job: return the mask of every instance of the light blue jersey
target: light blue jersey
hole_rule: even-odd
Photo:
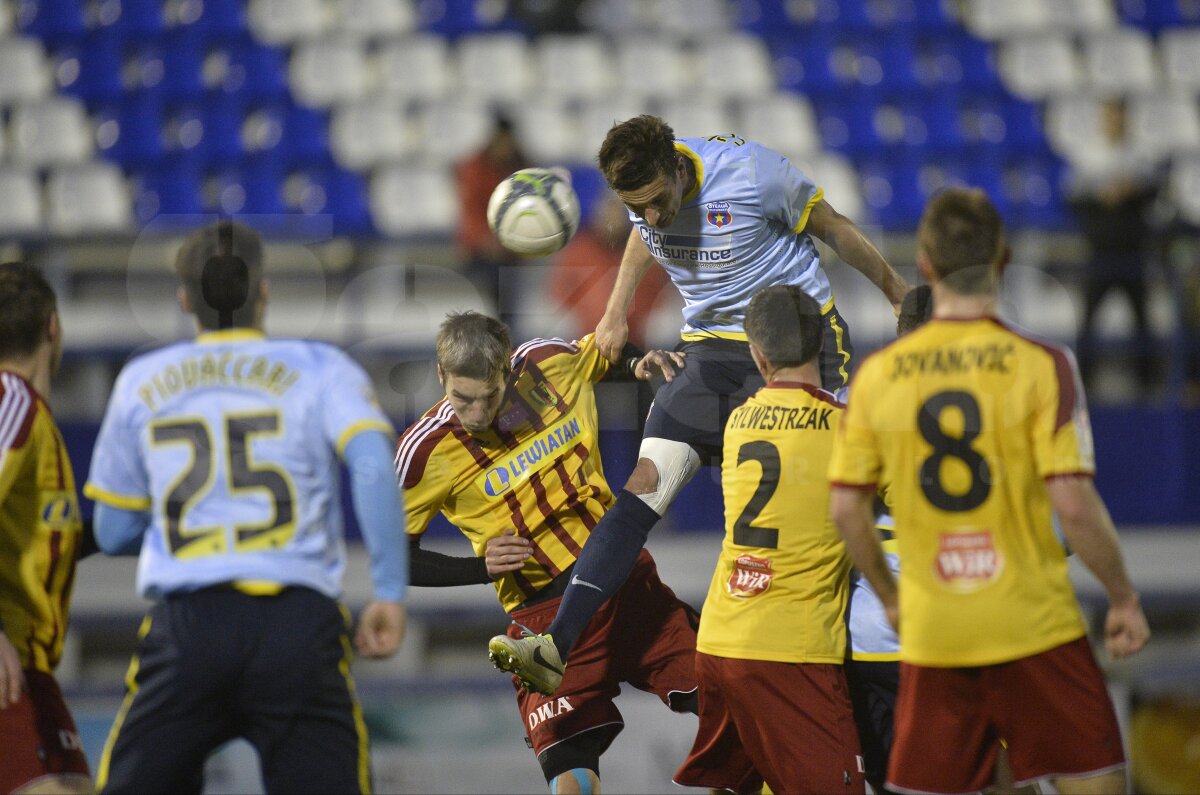
[[[684,196],[676,219],[663,231],[649,226],[635,214],[629,214],[641,238],[679,290],[685,302],[683,339],[718,337],[746,340],[743,324],[745,310],[752,296],[767,285],[796,284],[817,300],[825,313],[832,307],[832,294],[814,243],[805,230],[812,209],[822,197],[822,190],[778,153],[733,135],[676,140],[676,149],[693,161],[699,188]]]
[[[888,620],[883,604],[867,579],[855,569],[851,574],[851,591],[848,626],[849,645],[852,659],[866,661],[894,661],[899,659],[899,649],[898,636]],[[898,578],[900,563],[893,534],[895,525],[891,515],[881,514],[876,521],[876,527],[883,537],[883,547],[888,566],[894,576]]]
[[[338,598],[345,560],[338,457],[353,437],[367,430],[395,433],[379,407],[366,373],[339,349],[319,342],[267,339],[254,330],[238,329],[206,333],[129,361],[118,378],[100,431],[85,493],[100,502],[130,511],[149,511],[150,521],[139,559],[138,593],[150,598],[224,583],[298,585]]]

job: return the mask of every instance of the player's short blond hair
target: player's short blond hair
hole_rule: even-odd
[[[505,378],[510,370],[511,342],[508,327],[497,319],[472,311],[450,313],[441,324],[436,342],[437,363],[444,374],[487,381],[497,377]]]
[[[1004,225],[996,209],[984,191],[977,188],[952,187],[941,191],[930,200],[919,223],[917,235],[918,248],[928,259],[938,280],[955,292],[966,294],[988,293],[994,291],[1000,267],[1004,260],[1006,248]]]

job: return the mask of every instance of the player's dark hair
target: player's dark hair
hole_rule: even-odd
[[[599,167],[610,187],[617,191],[630,191],[646,186],[661,176],[673,174],[677,161],[677,154],[674,144],[675,132],[663,119],[650,115],[642,115],[616,124],[608,131],[597,158]]]
[[[448,314],[439,329],[436,344],[437,361],[444,374],[487,381],[497,377],[506,377],[509,371],[512,346],[508,327],[497,319],[472,311]]]
[[[263,267],[263,249],[261,239],[256,231],[243,224],[227,220],[222,220],[198,229],[183,242],[176,259],[176,271],[187,294],[193,311],[201,327],[208,330],[254,326],[257,318]]]
[[[747,336],[774,368],[798,367],[814,359],[820,352],[823,334],[821,310],[817,301],[796,285],[777,285],[762,289],[753,296],[747,308],[744,325]]]
[[[989,293],[994,290],[1006,249],[1004,225],[996,209],[984,191],[976,188],[951,187],[941,191],[929,201],[918,227],[918,247],[928,258],[937,277],[949,288],[959,294]]]
[[[32,355],[46,337],[50,317],[56,310],[56,295],[39,268],[22,262],[7,262],[0,265],[0,360]]]
[[[933,306],[932,289],[927,283],[915,287],[908,291],[902,300],[900,312],[897,322],[897,337],[908,333],[925,323],[932,315]]]

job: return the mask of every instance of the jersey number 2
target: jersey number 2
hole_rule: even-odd
[[[264,525],[235,525],[233,534],[236,551],[248,551],[280,546],[287,541],[295,530],[294,505],[294,489],[287,473],[280,468],[252,460],[251,436],[258,434],[279,435],[281,422],[278,411],[227,416],[224,421],[227,488],[232,497],[256,490],[265,491],[272,507],[272,520]],[[169,550],[178,558],[191,558],[227,552],[227,535],[223,527],[200,527],[185,529],[184,519],[189,510],[212,486],[215,452],[212,430],[202,418],[170,420],[152,426],[152,438],[155,445],[184,444],[189,447],[191,463],[169,488],[164,506],[164,529]]]
[[[921,465],[919,475],[920,486],[927,500],[935,507],[948,512],[963,512],[973,510],[983,504],[990,494],[991,476],[989,464],[982,454],[970,444],[980,435],[982,420],[979,404],[971,394],[961,391],[946,391],[932,395],[918,410],[918,427],[925,441],[932,446],[933,452]],[[942,462],[948,458],[959,459],[970,471],[970,485],[963,494],[951,494],[943,484],[941,474]],[[954,408],[961,412],[963,420],[962,436],[956,437],[946,434],[941,427],[941,415],[948,408]]]
[[[779,484],[781,465],[778,449],[771,442],[755,441],[743,444],[738,450],[738,467],[748,461],[755,461],[759,463],[762,473],[757,488],[734,524],[733,541],[736,545],[775,549],[778,545],[778,529],[756,526],[752,524],[758,517],[773,495]]]

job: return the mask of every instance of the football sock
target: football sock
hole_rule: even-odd
[[[552,638],[564,663],[570,650],[592,617],[607,600],[616,593],[629,575],[650,532],[660,516],[638,496],[626,490],[621,490],[613,506],[592,531],[575,564],[570,583],[566,589],[554,620],[546,631]]]

